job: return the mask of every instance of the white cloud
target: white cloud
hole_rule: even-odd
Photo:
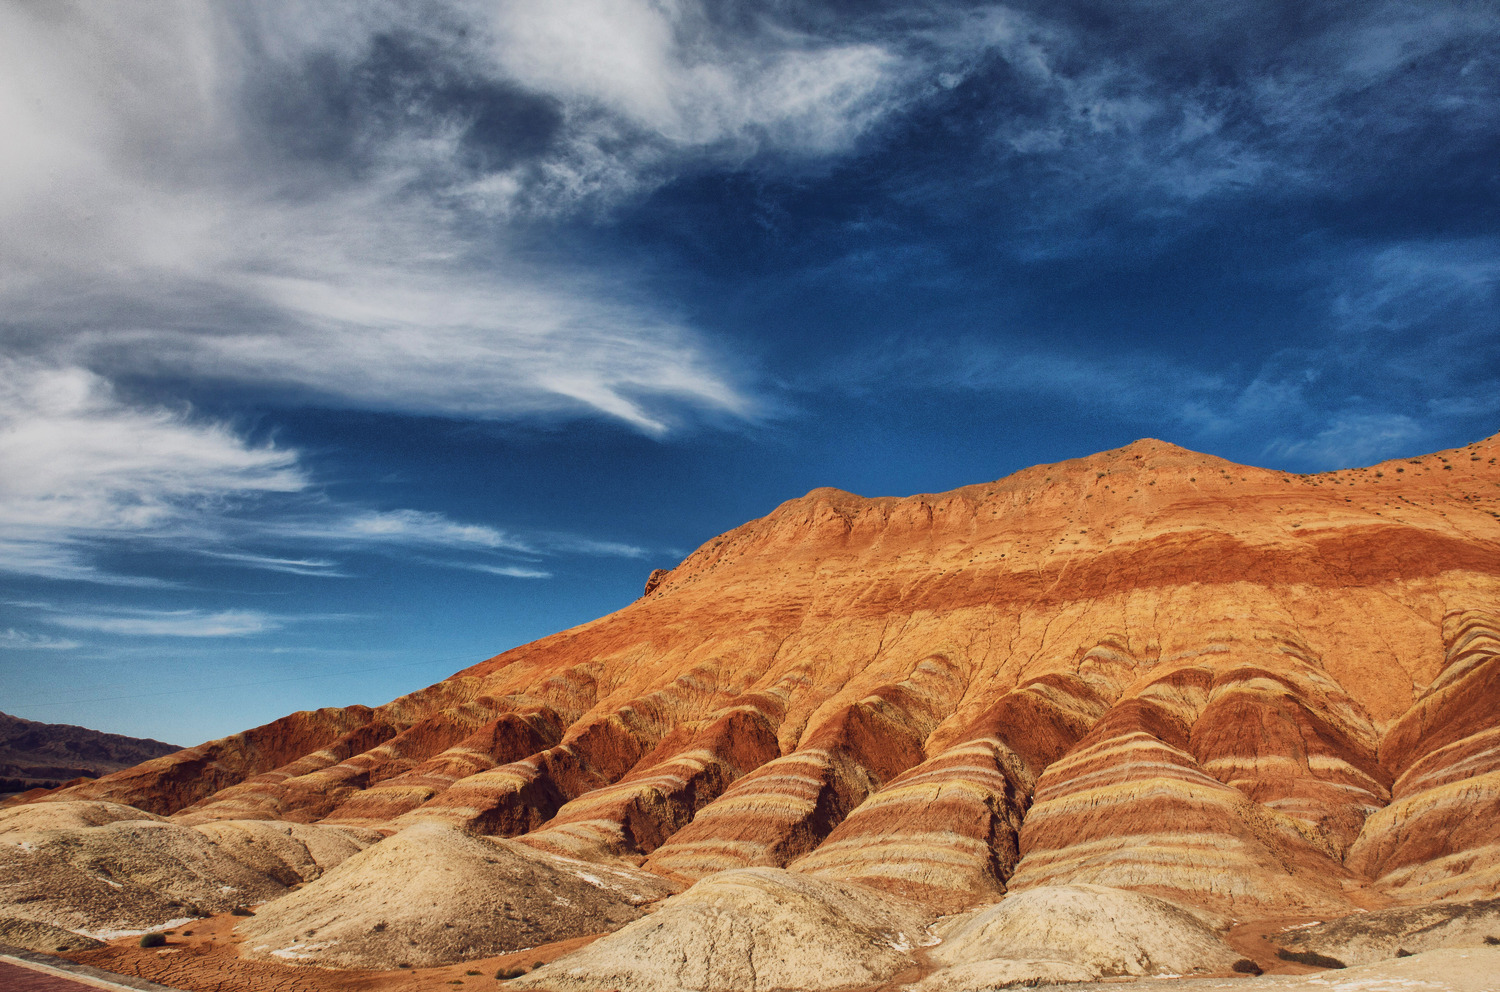
[[[0,359],[0,462],[6,469],[0,480],[0,525],[7,534],[44,533],[132,533],[159,528],[182,515],[184,506],[253,493],[299,491],[308,483],[296,464],[296,453],[270,446],[250,446],[222,424],[195,421],[165,409],[140,409],[120,403],[107,381],[81,368],[56,368]]]
[[[18,631],[12,628],[0,632],[0,649],[53,650],[70,650],[80,646],[79,642],[67,639]]]
[[[499,4],[494,9],[490,50],[503,75],[581,106],[602,108],[676,146],[708,146],[727,141],[741,146],[762,144],[796,153],[823,154],[843,150],[891,105],[899,78],[897,56],[876,44],[822,42],[783,31],[759,43],[730,44],[715,37],[703,5],[686,0],[662,3],[645,0],[560,0],[545,4]]]
[[[338,563],[330,560],[322,559],[293,559],[247,553],[199,549],[198,553],[206,557],[240,564],[263,570],[289,574],[331,577],[347,577],[346,573],[338,570]]]
[[[494,527],[456,522],[440,514],[413,510],[359,511],[318,518],[286,519],[269,523],[262,532],[267,536],[290,541],[316,541],[353,546],[386,544],[398,546],[438,548],[461,550],[498,550],[527,553],[535,553],[529,543]]]
[[[82,550],[90,541],[187,531],[203,516],[233,501],[301,491],[307,484],[294,453],[271,445],[250,445],[222,424],[197,420],[182,412],[131,407],[118,399],[108,382],[81,368],[57,368],[0,358],[0,569],[55,578],[96,579],[137,584],[141,581],[100,575]]]
[[[199,610],[116,610],[60,612],[48,617],[48,622],[65,628],[128,636],[206,638],[211,637],[240,637],[275,631],[284,626],[280,619],[262,612],[246,610],[229,610],[214,612]]]
[[[400,126],[370,126],[353,136],[364,165],[280,160],[248,113],[266,76],[290,87],[315,55],[352,74],[382,33],[429,31],[482,16],[459,5],[426,19],[395,4],[346,5],[320,11],[272,3],[234,17],[205,2],[182,0],[166,6],[12,5],[0,13],[0,258],[0,300],[9,318],[0,349],[113,374],[170,374],[269,385],[334,404],[484,418],[598,414],[659,434],[679,420],[678,408],[751,416],[757,406],[697,335],[621,282],[524,261],[512,251],[503,225],[475,225],[474,205],[489,209],[515,176],[460,168],[457,144],[469,122],[458,112],[413,113]],[[706,142],[749,129],[809,147],[842,141],[858,121],[881,59],[872,51],[789,51],[748,81],[724,79],[709,107],[677,106],[654,112],[645,91],[705,93],[692,79],[718,73],[711,59],[688,71],[681,50],[651,48],[653,8],[643,6],[626,18],[641,28],[610,42],[644,75],[604,110],[622,122],[655,123],[681,140]],[[616,186],[606,175],[639,167],[628,147],[607,151],[596,144],[609,121],[571,119],[556,156],[527,166],[528,185],[539,188]],[[511,86],[507,59],[467,49],[455,33],[440,40],[452,71]],[[594,82],[546,78],[493,31],[491,40],[564,98],[599,104],[610,68]]]
[[[1368,464],[1411,452],[1417,441],[1423,437],[1424,429],[1413,418],[1399,414],[1380,413],[1376,414],[1341,414],[1314,436],[1288,440],[1277,440],[1267,446],[1266,453],[1277,458],[1323,467],[1345,467]]]
[[[1449,336],[1461,333],[1463,325],[1482,322],[1487,337],[1493,333],[1488,318],[1491,306],[1500,300],[1500,242],[1493,238],[1396,243],[1357,259],[1355,270],[1342,274],[1331,305],[1340,331],[1356,339],[1378,334],[1400,336],[1425,323],[1436,322],[1447,326]],[[1475,321],[1476,308],[1483,316]]]
[[[179,546],[212,559],[291,575],[345,577],[337,561],[305,554],[307,546],[354,551],[441,551],[459,555],[503,553],[533,558],[560,554],[641,556],[636,546],[562,534],[523,537],[489,525],[456,521],[440,513],[410,509],[373,510],[320,498],[295,449],[248,442],[227,425],[193,416],[190,411],[128,404],[105,379],[78,367],[54,367],[0,357],[0,571],[55,579],[135,586],[168,586],[159,579],[109,573],[93,563],[100,547],[149,544],[165,551]],[[530,565],[478,563],[517,577],[540,577]],[[469,569],[476,564],[458,557],[442,564]],[[296,555],[260,550],[264,547],[299,549]]]
[[[647,548],[621,542],[601,541],[567,535],[552,534],[539,539],[547,549],[556,553],[568,553],[604,557],[645,558],[651,553]]]
[[[552,573],[544,571],[516,566],[498,566],[483,564],[467,563],[460,566],[466,569],[488,574],[505,577],[529,579],[541,579],[550,578]]]

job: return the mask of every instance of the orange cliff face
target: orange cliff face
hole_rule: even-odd
[[[224,819],[277,819],[397,829],[429,821],[514,837],[550,855],[634,863],[684,885],[722,869],[765,864],[879,887],[948,912],[1025,888],[1078,881],[1132,889],[1228,916],[1347,912],[1357,905],[1492,893],[1500,874],[1500,439],[1361,469],[1302,476],[1249,468],[1153,440],[938,495],[868,499],[823,488],[710,541],[670,572],[653,574],[645,597],[614,614],[507,652],[383,707],[309,712],[46,796],[47,800],[104,798],[197,824]]]

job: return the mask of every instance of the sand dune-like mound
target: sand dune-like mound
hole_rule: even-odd
[[[22,833],[42,831],[60,831],[100,826],[127,820],[167,822],[166,818],[146,812],[131,806],[111,802],[75,800],[71,801],[29,805],[0,810],[0,838],[9,833]]]
[[[763,992],[852,988],[884,981],[912,964],[908,951],[925,937],[926,915],[911,904],[867,888],[770,868],[750,868],[717,873],[662,904],[653,914],[511,983],[513,987],[566,991],[619,989],[628,992]]]
[[[221,852],[253,870],[286,886],[314,880],[353,855],[384,838],[378,830],[330,827],[322,825],[253,820],[249,821],[220,821],[202,824],[194,829],[208,838]]]
[[[1412,954],[1443,948],[1463,948],[1500,945],[1500,897],[1463,903],[1440,903],[1424,906],[1395,907],[1375,912],[1355,914],[1315,926],[1279,935],[1276,942],[1292,952],[1313,952],[1349,965],[1361,965],[1396,957],[1400,951]]]
[[[293,886],[318,875],[367,843],[333,826],[304,826],[295,835],[281,824],[224,825],[216,836],[126,807],[103,803],[55,803],[20,807],[0,815],[0,901],[9,916],[91,934],[142,931],[274,898]]]
[[[423,967],[506,953],[550,942],[616,929],[642,915],[642,906],[671,892],[669,884],[643,872],[616,866],[595,866],[543,853],[513,842],[474,837],[448,825],[417,824],[364,851],[307,886],[265,906],[238,928],[247,937],[243,953],[247,958],[332,967],[390,969],[404,965]]]
[[[0,917],[0,944],[43,953],[70,953],[104,946],[103,942],[44,922],[6,917]]]
[[[947,966],[968,966],[995,959],[1006,959],[1060,962],[1088,970],[1089,978],[1226,973],[1240,957],[1215,932],[1189,912],[1153,897],[1094,885],[1067,885],[1037,888],[1007,897],[1004,901],[959,923],[932,953],[933,960]]]

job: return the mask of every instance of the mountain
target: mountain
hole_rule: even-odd
[[[185,832],[267,820],[367,838],[396,833],[407,863],[488,864],[491,858],[458,837],[477,837],[544,873],[584,862],[614,872],[585,916],[624,927],[593,946],[657,969],[661,947],[699,945],[638,930],[652,920],[702,928],[702,911],[666,912],[676,899],[721,907],[742,937],[793,913],[832,954],[886,934],[880,975],[830,960],[807,989],[884,981],[912,960],[922,928],[942,914],[1009,906],[1110,906],[1095,890],[1119,891],[1142,941],[1181,931],[1181,948],[1208,947],[1181,914],[1221,935],[1252,921],[1331,918],[1494,896],[1500,875],[1500,436],[1462,448],[1358,469],[1303,475],[1250,468],[1152,440],[941,494],[873,499],[821,488],[706,543],[621,611],[504,653],[386,705],[309,711],[65,789],[2,815],[14,830],[55,802],[95,817],[130,806]],[[369,879],[381,842],[263,909],[241,929],[263,936],[257,955],[308,964],[388,963],[403,938]],[[946,965],[989,975],[1147,974],[1095,956],[1032,972],[982,940]],[[741,987],[734,967],[693,978],[589,970],[585,951],[568,987],[651,989]],[[366,935],[319,942],[301,937],[355,889],[374,902],[337,925]],[[703,931],[702,954],[738,955],[734,939]],[[632,924],[629,908],[673,892],[659,911]],[[564,919],[531,940],[579,937]],[[1028,933],[1013,911],[994,932]]]
[[[71,725],[40,723],[0,713],[0,792],[18,792],[39,787],[56,788],[60,782],[81,777],[94,778],[178,751],[178,747],[158,741],[105,733]]]

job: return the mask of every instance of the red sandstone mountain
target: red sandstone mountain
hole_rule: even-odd
[[[395,832],[423,822],[518,839],[517,849],[646,870],[682,888],[723,869],[763,866],[884,891],[941,913],[997,901],[1005,892],[1081,883],[1140,891],[1221,921],[1302,913],[1323,918],[1386,905],[1494,895],[1500,875],[1500,435],[1455,451],[1307,476],[1250,468],[1153,440],[942,494],[876,499],[820,488],[707,543],[621,611],[502,654],[385,706],[308,711],[46,796],[127,804],[190,827],[228,820],[278,820]]]

